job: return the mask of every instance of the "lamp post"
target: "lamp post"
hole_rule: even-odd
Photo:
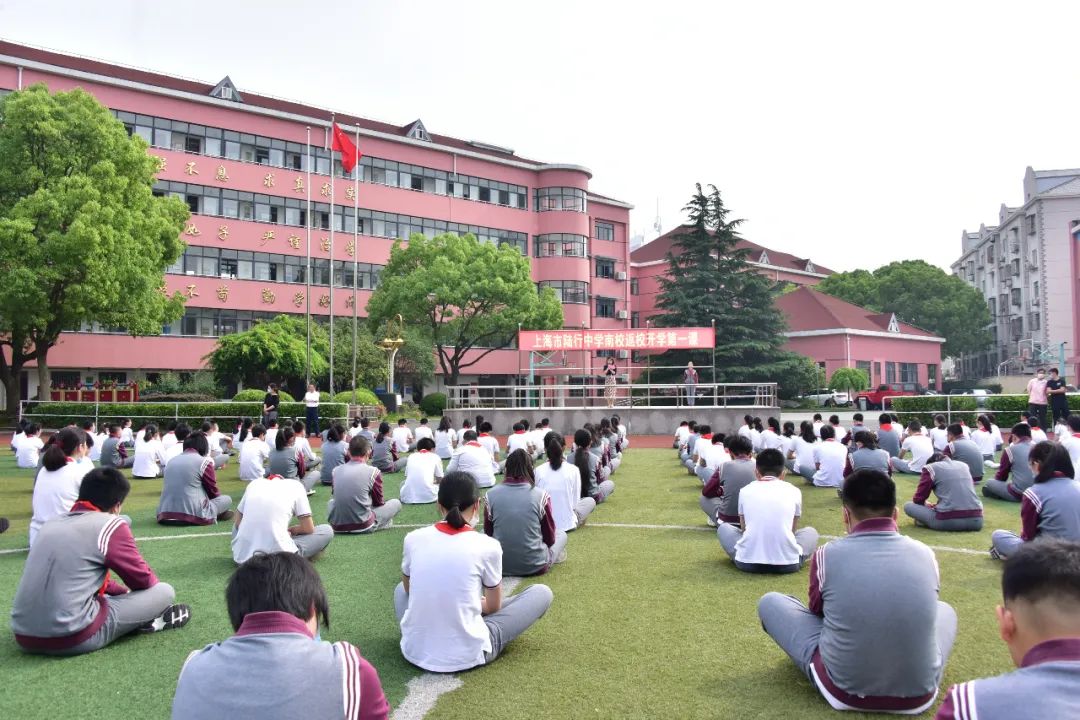
[[[378,345],[387,352],[388,360],[388,393],[396,398],[395,383],[394,377],[395,373],[395,360],[400,348],[406,343],[402,337],[403,322],[402,315],[398,314],[387,322],[386,336]]]
[[[651,408],[651,353],[646,353],[646,389],[647,393],[646,406]],[[646,318],[646,325],[647,335],[651,327],[651,318]]]

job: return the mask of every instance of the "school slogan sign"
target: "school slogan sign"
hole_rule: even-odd
[[[676,328],[585,330],[519,331],[519,350],[546,352],[561,350],[578,351],[613,350],[619,349],[634,350],[707,349],[714,347],[714,331],[712,327],[684,327]]]

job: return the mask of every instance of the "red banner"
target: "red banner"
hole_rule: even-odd
[[[676,328],[585,330],[520,331],[518,341],[520,350],[543,352],[559,351],[636,350],[706,349],[714,347],[714,333],[712,327],[684,327]]]

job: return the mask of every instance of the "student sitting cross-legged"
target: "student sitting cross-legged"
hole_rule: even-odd
[[[329,642],[320,639],[319,624],[329,630],[329,603],[321,579],[311,563],[291,553],[281,552],[255,555],[235,570],[226,587],[226,605],[234,636],[191,653],[181,669],[172,705],[172,720],[202,720],[206,718],[258,718],[262,720],[294,720],[304,717],[347,720],[385,720],[390,712],[377,671],[349,641]]]
[[[122,441],[120,424],[112,423],[107,426],[108,435],[102,445],[100,463],[102,467],[131,468],[134,463],[134,457],[129,455],[127,445]]]
[[[566,531],[557,530],[550,496],[543,490],[536,487],[531,454],[526,449],[518,449],[508,454],[503,482],[489,491],[485,499],[484,532],[500,542],[503,552],[503,572],[508,575],[527,576],[545,573],[553,563],[562,562],[565,558],[567,539]]]
[[[40,425],[31,422],[27,427],[24,436],[18,444],[16,451],[16,462],[18,467],[24,469],[37,469],[40,461],[40,452],[44,447],[44,443],[40,437]]]
[[[1074,468],[1067,449],[1056,443],[1042,442],[1033,446],[1028,456],[1028,461],[1034,476],[1033,484],[1023,492],[1020,510],[1022,529],[1020,536],[1005,530],[995,530],[992,535],[991,555],[996,558],[1010,557],[1024,543],[1040,538],[1053,538],[1080,541],[1080,482],[1074,480]]]
[[[250,481],[235,512],[235,524],[231,545],[234,561],[240,565],[256,553],[291,552],[310,558],[324,550],[333,538],[333,529],[327,524],[317,526],[313,523],[311,507],[304,486],[297,480],[271,474],[266,477]],[[299,524],[289,525],[294,516]]]
[[[438,509],[443,518],[440,522],[411,532],[405,537],[402,564],[402,582],[396,587],[394,595],[395,609],[402,633],[400,645],[404,659],[429,672],[455,672],[490,663],[514,640],[546,613],[554,597],[547,585],[535,584],[504,600],[502,593],[502,550],[498,541],[474,530],[472,525],[478,521],[480,498],[475,480],[465,472],[448,472],[439,487]]]
[[[369,533],[391,527],[395,516],[400,512],[402,505],[398,499],[383,500],[383,481],[380,470],[368,463],[371,451],[369,440],[359,435],[349,441],[350,461],[335,468],[333,476],[333,497],[328,504],[329,524],[336,533]]]
[[[717,465],[712,475],[703,487],[699,503],[711,526],[715,526],[720,522],[740,524],[739,511],[739,494],[741,489],[756,479],[751,440],[743,435],[736,435],[726,440],[727,448],[733,457]]]
[[[922,425],[916,420],[912,420],[907,427],[907,433],[902,443],[899,455],[891,459],[891,464],[894,472],[905,474],[911,474],[920,475],[923,467],[934,453],[934,444],[930,437],[922,434]],[[904,459],[904,455],[911,455],[910,459]]]
[[[857,430],[852,435],[852,441],[849,447],[850,451],[846,462],[843,474],[845,478],[857,470],[866,469],[877,470],[892,476],[892,469],[888,452],[878,447],[875,434],[867,430]]]
[[[564,440],[561,434],[550,432],[545,437],[545,453],[548,461],[534,469],[536,487],[548,493],[552,502],[552,513],[554,518],[556,529],[568,533],[585,524],[587,517],[596,509],[596,501],[591,497],[581,495],[581,478],[578,468],[571,463],[566,462],[564,455]]]
[[[958,423],[953,423],[947,427],[947,444],[944,450],[943,454],[967,465],[974,483],[982,483],[984,471],[984,462],[982,450],[972,439],[965,437],[963,426]]]
[[[401,470],[407,465],[407,457],[399,457],[394,439],[391,434],[389,422],[382,422],[372,444],[371,464],[384,473],[391,474]]]
[[[942,453],[935,453],[923,468],[918,486],[912,500],[904,505],[904,512],[918,524],[939,531],[980,531],[983,526],[983,506],[975,492],[969,466],[965,463]],[[932,491],[939,499],[936,505],[926,503]]]
[[[164,450],[160,440],[160,435],[156,425],[149,423],[143,429],[136,438],[134,452],[134,462],[132,466],[132,475],[134,479],[152,479],[162,475],[165,462]]]
[[[817,546],[818,532],[812,527],[798,529],[798,522],[801,515],[801,491],[783,479],[786,470],[782,453],[775,449],[767,449],[758,454],[756,461],[746,460],[754,468],[756,479],[737,492],[737,506],[739,525],[727,522],[720,523],[717,532],[720,544],[739,570],[754,573],[789,573],[798,571]],[[733,443],[747,440],[740,436]]]
[[[463,443],[456,449],[446,469],[447,474],[457,471],[466,473],[473,477],[481,488],[487,488],[495,485],[495,473],[497,466],[488,450],[483,446],[474,430],[466,430],[462,436]]]
[[[42,457],[42,468],[38,472],[34,482],[32,500],[32,514],[29,529],[29,543],[32,548],[40,530],[46,522],[69,512],[78,498],[82,479],[93,468],[81,462],[87,453],[85,431],[73,428],[64,428],[58,432]]]
[[[232,501],[229,496],[221,494],[218,488],[214,461],[209,456],[209,441],[201,431],[182,437],[182,454],[172,459],[166,464],[162,492],[157,511],[157,521],[161,524],[194,525],[208,525],[231,519],[233,515],[230,509]],[[179,425],[176,433],[181,434]]]
[[[835,438],[835,428],[831,425],[823,425],[819,431],[821,442],[814,446],[813,454],[816,470],[813,475],[812,484],[819,487],[826,487],[839,488],[843,484],[844,470],[848,457],[848,449]]]
[[[1012,502],[1020,502],[1026,490],[1033,485],[1034,475],[1027,459],[1034,446],[1030,425],[1018,422],[1012,429],[1010,443],[1002,453],[999,466],[994,478],[985,482],[982,489],[982,495]]]
[[[78,655],[101,649],[118,638],[134,631],[151,632],[184,626],[190,617],[188,605],[173,605],[175,594],[172,586],[160,582],[139,553],[129,527],[118,514],[131,488],[128,479],[115,468],[96,468],[82,478],[77,501],[67,513],[49,520],[41,527],[27,558],[12,606],[11,623],[16,642],[26,652],[54,655]],[[111,580],[109,573],[114,572],[124,584]]]
[[[417,442],[417,451],[408,457],[405,472],[405,478],[398,493],[403,504],[424,504],[436,502],[437,497],[437,486],[444,474],[442,460],[435,451],[436,446],[434,438],[422,437]]]
[[[751,447],[749,438],[739,435],[728,438],[722,433],[712,433],[710,426],[703,426],[703,433],[695,446],[695,454],[696,460],[695,471],[703,486],[709,484],[723,465],[732,459],[729,449],[729,443],[736,439],[746,440],[740,446]]]
[[[340,423],[335,423],[326,429],[322,446],[322,461],[320,465],[320,480],[323,485],[333,485],[333,471],[339,466],[348,461],[348,443],[344,438],[348,437],[345,429]]]
[[[615,491],[615,482],[607,478],[598,456],[589,450],[592,436],[589,430],[583,428],[576,431],[574,437],[574,445],[573,462],[579,471],[582,497],[590,497],[598,504],[603,502]]]
[[[314,487],[321,473],[317,470],[310,470],[306,467],[306,463],[303,453],[295,446],[296,436],[291,427],[284,427],[279,430],[274,439],[275,447],[269,453],[267,473],[299,481],[309,495],[314,494]]]
[[[879,471],[861,470],[846,478],[843,489],[844,519],[849,535],[818,548],[810,561],[809,608],[795,598],[774,592],[764,595],[757,606],[764,629],[810,679],[833,709],[916,714],[926,711],[935,701],[941,676],[956,636],[957,616],[951,607],[938,601],[939,576],[936,558],[926,545],[898,533],[896,523],[896,489],[892,479]]]
[[[1021,547],[1005,564],[1001,582],[1003,601],[996,609],[999,632],[1017,669],[1013,673],[961,683],[950,688],[936,715],[936,720],[1013,720],[1017,718],[1062,719],[1076,717],[1080,687],[1080,543],[1058,540],[1046,540]]]
[[[265,464],[269,457],[271,450],[269,445],[266,441],[266,429],[260,424],[255,424],[251,429],[250,435],[241,445],[238,464],[239,468],[239,476],[242,481],[249,482],[256,479],[262,479],[265,475]]]

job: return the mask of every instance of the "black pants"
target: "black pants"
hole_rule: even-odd
[[[1046,418],[1047,412],[1047,405],[1043,404],[1029,403],[1028,409],[1028,413],[1038,418],[1040,428],[1047,430]]]
[[[306,431],[309,436],[319,434],[319,411],[318,407],[306,407]]]
[[[1052,400],[1050,405],[1052,418],[1055,421],[1066,418],[1071,414],[1068,407],[1067,400],[1056,401],[1058,400]]]

